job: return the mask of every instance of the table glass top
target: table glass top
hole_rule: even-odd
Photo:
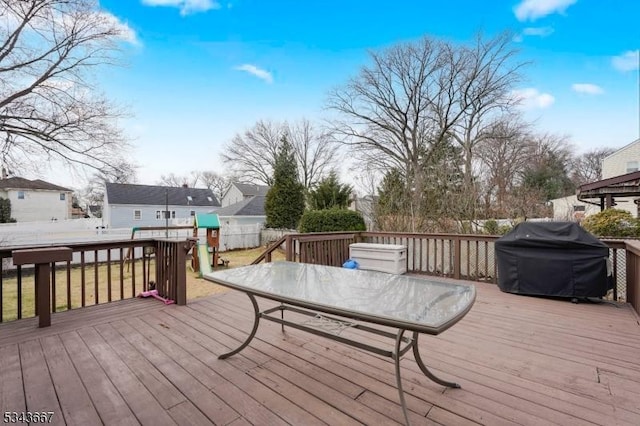
[[[359,270],[291,262],[274,262],[213,272],[205,275],[205,279],[233,288],[285,302],[297,302],[302,306],[318,306],[361,315],[367,318],[384,318],[395,322],[408,323],[437,331],[445,325],[463,316],[469,309],[475,299],[475,288],[471,285],[457,284],[404,275],[396,275],[372,271]]]

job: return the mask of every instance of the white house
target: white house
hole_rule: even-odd
[[[634,141],[616,151],[603,159],[602,168],[602,180],[637,171],[640,170],[640,138]]]
[[[168,218],[170,224],[179,223],[192,223],[192,217],[197,213],[206,213],[214,211],[221,205],[210,189],[178,187],[106,183],[104,202],[102,213],[105,225],[111,228],[128,228],[146,226],[164,226]]]
[[[270,186],[261,185],[247,184],[232,182],[221,200],[221,206],[224,207],[238,203],[248,198],[256,196],[266,196]]]
[[[63,220],[72,218],[72,190],[64,187],[40,180],[30,180],[18,177],[12,177],[8,178],[0,179],[0,197],[11,200],[11,216],[18,222],[48,221],[55,220]]]
[[[577,195],[568,196],[556,199],[550,200],[553,207],[553,219],[557,221],[580,221],[585,217],[592,214],[598,213],[601,210],[599,206],[578,200]]]
[[[247,225],[258,224],[262,225],[266,222],[265,203],[265,196],[255,195],[257,196],[248,197],[237,203],[219,208],[216,212],[220,218],[221,226],[228,225]]]

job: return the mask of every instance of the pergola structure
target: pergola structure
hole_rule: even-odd
[[[615,197],[622,197],[626,198],[633,197],[640,197],[640,170],[622,175],[598,181],[585,184],[579,186],[577,196],[578,200],[589,203],[599,205],[602,210],[616,206]],[[598,198],[599,202],[590,201]]]

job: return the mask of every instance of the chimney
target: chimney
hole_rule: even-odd
[[[188,188],[188,184],[187,183],[183,183],[182,186],[184,188]]]

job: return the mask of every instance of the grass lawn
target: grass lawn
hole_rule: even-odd
[[[111,264],[111,288],[108,283],[108,269],[106,264],[100,264],[97,268],[97,303],[104,303],[108,301],[108,294],[111,293],[111,300],[114,301],[133,297],[142,291],[143,275],[141,261],[137,261],[133,267],[125,265],[122,272],[123,281],[121,298],[120,274],[121,274],[119,263]],[[190,261],[186,264],[187,282],[187,298],[192,299],[206,296],[227,290],[226,288],[216,285],[199,277],[199,273],[192,270]],[[16,276],[3,277],[2,284],[2,320],[6,322],[17,319],[17,310],[18,288]],[[22,285],[22,318],[35,316],[34,275],[31,273],[23,274]],[[264,251],[264,246],[254,249],[233,251],[221,253],[220,257],[229,261],[228,267],[231,268],[248,265]],[[92,264],[84,267],[85,285],[85,306],[96,305],[96,268]],[[56,272],[56,311],[63,311],[67,309],[68,295],[66,287],[66,269],[62,269]],[[82,270],[77,266],[71,270],[71,287],[70,291],[71,307],[76,308],[80,307],[82,290],[81,282]],[[278,249],[272,256],[272,261],[285,260],[284,251]],[[155,276],[153,260],[150,265],[151,277]],[[136,288],[132,289],[133,275],[135,269]]]

